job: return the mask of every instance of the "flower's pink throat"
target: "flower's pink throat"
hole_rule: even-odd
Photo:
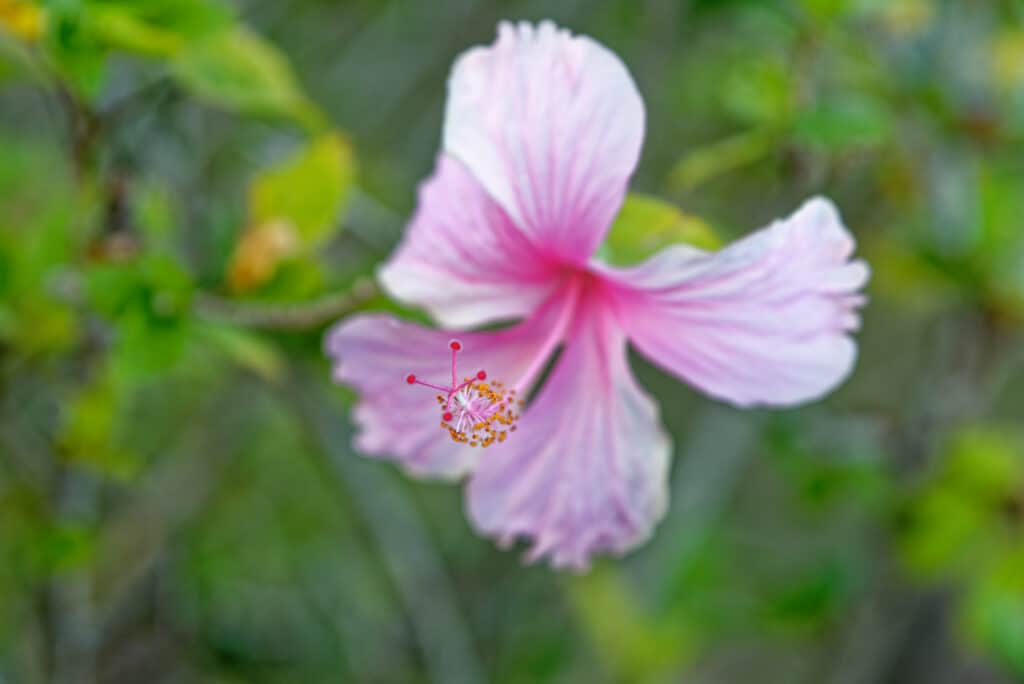
[[[414,374],[406,375],[406,382],[411,385],[421,385],[438,391],[436,398],[442,412],[441,428],[448,432],[453,441],[485,448],[496,442],[504,442],[510,432],[515,432],[523,401],[517,398],[517,389],[506,389],[501,381],[487,382],[487,372],[481,369],[472,377],[466,377],[459,383],[456,367],[457,355],[462,349],[462,343],[454,338],[448,344],[451,354],[451,382],[447,387],[423,381]]]

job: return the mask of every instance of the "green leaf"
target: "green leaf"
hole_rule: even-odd
[[[120,439],[122,410],[127,401],[127,388],[105,367],[100,374],[74,395],[65,408],[59,436],[59,443],[67,459],[91,468],[99,474],[118,480],[129,480],[138,473],[140,465],[137,455],[123,447]]]
[[[961,285],[953,275],[941,268],[915,248],[906,246],[887,238],[876,238],[865,246],[864,250],[873,272],[873,289],[882,296],[895,302],[909,312],[920,313],[933,313],[966,296]]]
[[[175,214],[171,195],[165,188],[150,184],[141,184],[136,191],[135,207],[137,224],[146,241],[147,248],[157,251],[172,252],[174,248]]]
[[[599,565],[586,574],[569,578],[565,582],[566,596],[582,627],[590,636],[610,668],[616,672],[622,681],[656,681],[694,656],[697,637],[690,623],[660,620],[645,614],[639,607],[635,591],[612,565]]]
[[[802,574],[789,580],[776,596],[771,597],[768,608],[771,616],[782,624],[793,627],[813,630],[818,629],[828,620],[836,617],[852,594],[854,580],[851,569],[839,558],[831,558],[824,561],[820,566],[801,570]]]
[[[910,502],[907,522],[903,531],[901,549],[904,559],[910,568],[925,575],[973,577],[1005,551],[1008,540],[1014,539],[1016,498],[1024,483],[1024,467],[1019,458],[1022,440],[1016,432],[988,426],[976,426],[960,431],[952,440],[941,468]]]
[[[280,381],[284,376],[286,368],[286,361],[276,347],[257,334],[231,327],[211,324],[201,327],[198,332],[203,339],[208,341],[228,358],[244,368],[251,371],[267,381]]]
[[[753,129],[698,148],[693,150],[676,163],[670,173],[669,182],[672,187],[684,190],[690,190],[718,176],[759,160],[769,155],[776,146],[781,137],[779,130],[773,127]]]
[[[628,195],[603,247],[602,255],[611,263],[619,265],[636,264],[666,246],[677,243],[684,243],[703,249],[716,249],[721,243],[707,223],[698,217],[686,213],[671,204],[651,196],[631,194]]]
[[[723,106],[736,117],[751,124],[779,124],[789,120],[795,107],[798,85],[791,66],[778,56],[766,59],[742,60],[721,85],[720,92]]]
[[[31,48],[0,29],[0,82],[17,79],[32,81],[42,84],[47,82],[48,75],[43,67],[36,62],[30,49]]]
[[[1016,677],[1024,677],[1024,550],[1007,554],[996,567],[975,585],[964,600],[961,619],[969,638],[983,647]]]
[[[185,43],[184,38],[176,33],[148,24],[129,13],[117,8],[105,9],[100,9],[90,18],[98,38],[111,47],[151,56],[169,56],[177,52]]]
[[[185,39],[192,40],[227,28],[233,19],[232,11],[219,0],[147,0],[143,3],[136,0],[91,0],[87,3],[88,11],[93,17],[105,18],[115,14],[129,18],[137,25]]]
[[[315,246],[328,240],[340,226],[338,218],[349,196],[355,173],[355,165],[351,144],[339,133],[329,133],[314,140],[303,150],[277,167],[264,171],[255,178],[249,193],[250,225],[257,226],[283,220],[291,225],[304,245]]]
[[[816,108],[800,115],[794,125],[794,138],[797,142],[832,149],[881,145],[891,138],[892,121],[888,110],[878,101],[868,97],[855,97],[847,97],[825,102]]]
[[[89,16],[83,4],[78,2],[54,3],[49,9],[45,40],[46,48],[60,74],[75,93],[89,101],[93,100],[99,95],[105,79],[108,51],[94,31],[90,30]]]
[[[66,571],[84,567],[95,556],[96,531],[89,526],[81,523],[66,522],[51,525],[39,530],[36,540],[30,549],[31,561],[38,571],[48,573],[56,571]]]
[[[313,130],[324,128],[324,115],[310,102],[302,91],[286,57],[274,46],[259,36],[241,27],[219,32],[189,45],[174,60],[174,72],[183,86],[199,97],[224,108],[244,114],[290,118]]]
[[[997,502],[1014,493],[1024,482],[1024,464],[1018,456],[1023,443],[1020,436],[1005,430],[982,426],[975,426],[961,431],[954,438],[950,457],[943,476],[946,482],[968,495],[981,501]]]

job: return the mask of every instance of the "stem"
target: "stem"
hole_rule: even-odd
[[[670,183],[672,187],[681,190],[692,190],[705,182],[725,173],[759,160],[769,154],[779,137],[779,131],[773,127],[767,126],[740,133],[694,150],[675,165],[670,174]]]
[[[352,312],[378,294],[378,289],[370,280],[358,281],[349,292],[331,295],[311,302],[280,304],[235,301],[205,292],[196,296],[195,311],[199,317],[209,321],[259,329],[285,331],[302,331],[318,328]]]

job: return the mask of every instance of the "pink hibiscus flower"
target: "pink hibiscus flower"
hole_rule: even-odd
[[[849,375],[857,352],[849,333],[857,328],[867,265],[850,259],[855,246],[831,201],[813,198],[791,215],[715,253],[676,244],[635,268],[614,268],[593,257],[621,204],[641,149],[645,108],[631,76],[618,58],[598,42],[543,24],[501,24],[493,46],[473,48],[459,57],[451,73],[441,152],[433,175],[420,187],[418,208],[398,249],[379,274],[382,284],[396,299],[425,308],[442,326],[463,331],[499,321],[522,320],[509,328],[452,334],[378,314],[356,315],[336,325],[325,340],[336,380],[353,386],[361,395],[353,414],[360,451],[397,461],[416,477],[468,478],[467,510],[475,528],[505,545],[523,537],[531,542],[528,560],[548,557],[553,565],[584,568],[594,553],[622,553],[644,542],[666,509],[670,443],[659,424],[657,406],[635,381],[627,360],[627,341],[656,364],[716,398],[741,406],[792,405],[822,397]],[[558,347],[564,349],[542,385],[536,383]],[[521,397],[537,392],[525,407]]]

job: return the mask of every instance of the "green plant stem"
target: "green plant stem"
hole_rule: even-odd
[[[240,327],[282,331],[300,331],[316,329],[352,312],[379,293],[377,286],[370,280],[358,281],[349,291],[326,296],[317,300],[284,304],[234,300],[208,293],[201,293],[196,297],[195,308],[196,314],[207,321],[235,325]]]

